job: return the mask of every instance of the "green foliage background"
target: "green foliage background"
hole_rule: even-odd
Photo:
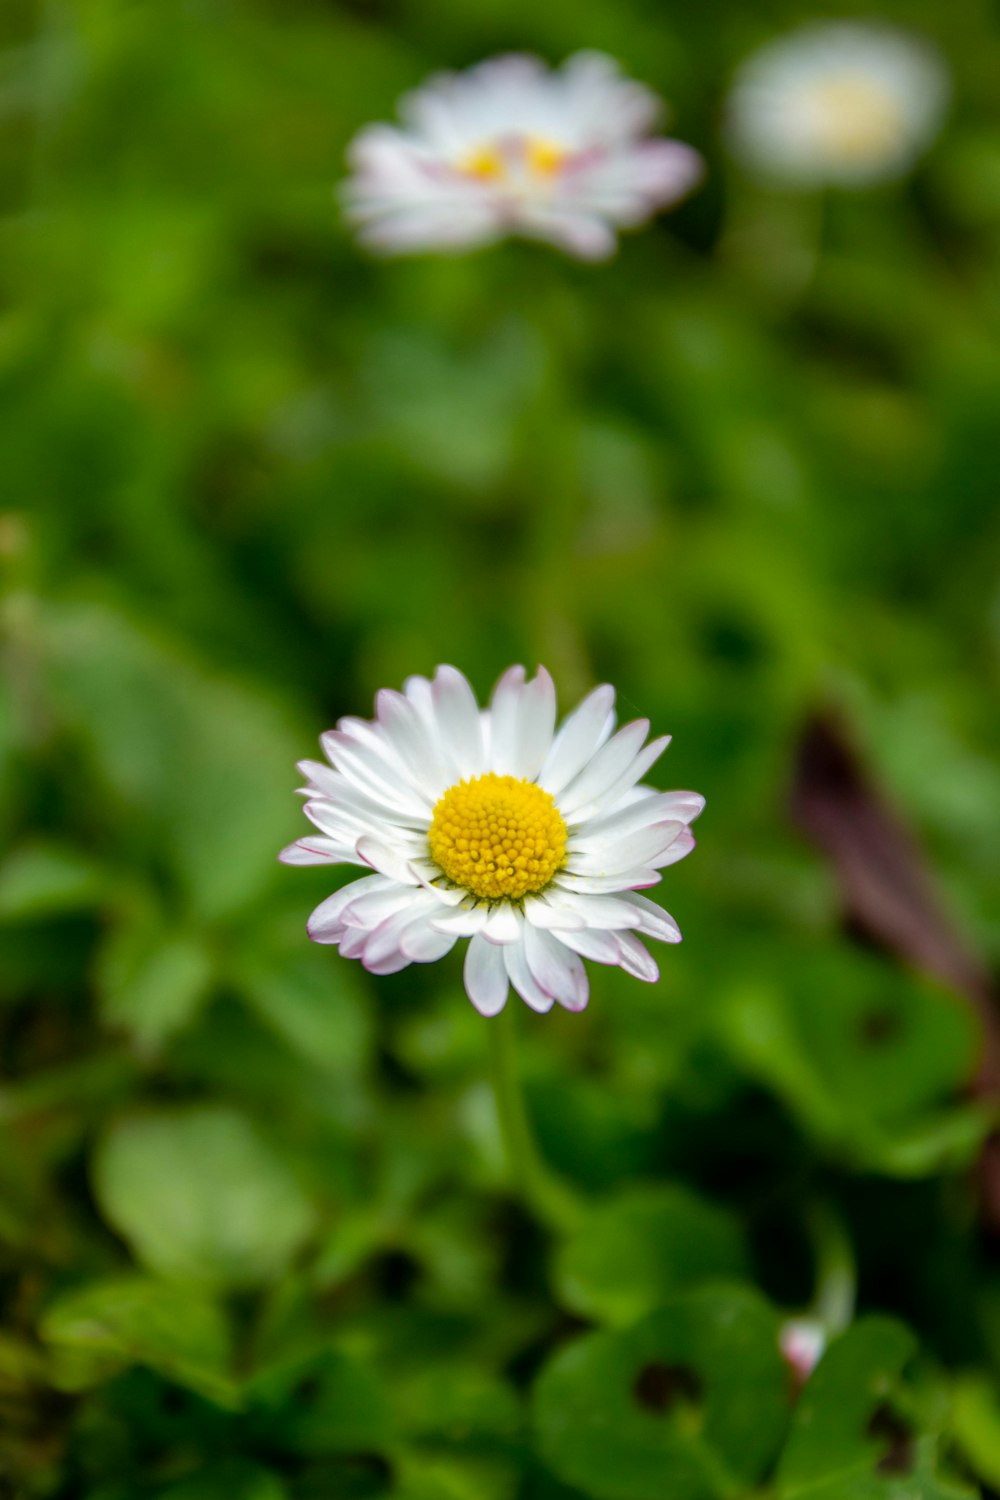
[[[937,40],[957,91],[947,130],[911,183],[823,200],[773,192],[741,176],[719,148],[726,79],[747,50],[810,13],[802,3],[458,0],[7,0],[0,15],[0,564],[4,574],[0,755],[0,1493],[20,1500],[313,1500],[350,1495],[428,1500],[735,1500],[926,1500],[1000,1492],[1000,1286],[995,1245],[980,1230],[973,1166],[991,1114],[966,1096],[982,1041],[962,1002],[844,937],[830,873],[791,829],[785,805],[797,733],[816,704],[838,703],[931,853],[949,906],[989,963],[1000,958],[1000,767],[996,761],[1000,594],[996,445],[1000,421],[1000,31],[981,0],[885,3],[881,13]],[[487,1027],[463,997],[457,960],[378,981],[305,940],[304,917],[329,889],[329,873],[279,868],[275,851],[301,832],[294,766],[335,718],[442,659],[462,666],[482,694],[510,661],[547,662],[567,705],[595,679],[615,682],[624,711],[675,735],[660,777],[708,795],[697,854],[666,876],[661,896],[686,933],[652,989],[598,969],[587,1014],[519,1017],[525,1081],[544,1152],[588,1202],[578,1230],[554,1237],[511,1197],[486,1079]],[[584,45],[607,50],[673,102],[675,130],[709,158],[705,188],[597,269],[521,244],[461,258],[371,263],[349,242],[330,195],[348,138],[430,71],[516,48],[557,60]],[[778,1322],[813,1296],[815,1205],[854,1244],[862,1321],[835,1345],[796,1404],[776,1349]]]

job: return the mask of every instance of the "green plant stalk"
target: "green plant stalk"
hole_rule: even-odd
[[[531,1210],[551,1229],[562,1233],[575,1228],[581,1216],[581,1205],[572,1191],[548,1170],[539,1153],[525,1105],[518,1073],[515,1031],[517,1023],[517,1001],[511,998],[501,1013],[487,1023],[490,1042],[490,1069],[500,1131],[513,1184]]]
[[[822,1325],[828,1337],[832,1338],[845,1330],[853,1320],[856,1296],[856,1268],[853,1249],[845,1229],[837,1216],[826,1203],[815,1204],[809,1218],[809,1227],[814,1246],[816,1259],[816,1287],[812,1313]]]

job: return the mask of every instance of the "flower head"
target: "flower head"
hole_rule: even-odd
[[[412,676],[401,693],[385,689],[377,695],[375,720],[345,718],[321,740],[330,764],[303,761],[307,815],[317,830],[282,852],[290,864],[354,864],[375,872],[338,890],[313,912],[308,929],[314,941],[338,945],[343,956],[360,959],[371,972],[385,974],[444,957],[459,940],[466,939],[465,984],[472,1003],[486,1016],[502,1010],[511,985],[536,1011],[548,1011],[556,1001],[573,1011],[587,1004],[588,982],[582,959],[618,966],[651,983],[659,972],[639,935],[677,943],[681,935],[673,919],[639,891],[660,881],[659,870],[680,859],[695,846],[688,826],[705,804],[696,792],[657,792],[640,781],[669,742],[667,736],[646,743],[649,722],[641,719],[615,731],[614,692],[608,685],[595,688],[557,730],[553,680],[543,668],[529,682],[522,667],[512,667],[500,678],[487,709],[481,711],[467,681],[454,667],[441,666],[432,680]]]
[[[891,28],[847,22],[809,25],[756,51],[739,69],[728,102],[728,133],[733,152],[751,167],[774,180],[802,187],[828,185],[859,186],[900,176],[907,171],[938,130],[949,94],[948,76],[939,55],[919,39]]]
[[[579,53],[554,72],[533,56],[509,55],[486,61],[460,74],[439,74],[400,102],[403,128],[376,124],[363,129],[348,148],[353,174],[343,189],[348,214],[367,246],[389,253],[468,249],[513,234],[547,241],[584,260],[609,257],[616,245],[616,227],[637,225],[687,192],[702,175],[702,160],[693,149],[677,141],[647,137],[661,109],[655,94],[622,75],[612,59],[596,53]]]

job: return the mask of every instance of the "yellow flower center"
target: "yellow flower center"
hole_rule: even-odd
[[[568,159],[569,153],[557,143],[541,136],[524,136],[499,144],[485,144],[467,153],[458,164],[458,171],[483,183],[497,183],[519,175],[518,166],[523,166],[530,176],[545,178],[553,176],[560,171]]]
[[[526,163],[532,172],[541,176],[551,176],[558,172],[567,160],[568,153],[556,143],[541,137],[529,137],[525,142],[524,151]]]
[[[820,111],[822,136],[827,146],[840,157],[860,162],[880,158],[896,145],[903,123],[902,114],[898,103],[882,85],[871,79],[845,73],[829,77],[817,90],[817,102]]]
[[[517,900],[546,886],[564,860],[567,837],[567,827],[551,796],[536,784],[507,775],[489,773],[452,786],[438,799],[428,834],[432,858],[450,880],[479,897],[489,900]]]
[[[506,167],[502,154],[494,148],[482,147],[466,155],[460,166],[460,170],[467,175],[485,182],[497,180],[506,176]]]

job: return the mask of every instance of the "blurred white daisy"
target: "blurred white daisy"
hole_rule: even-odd
[[[303,761],[307,815],[318,830],[282,852],[290,864],[355,864],[374,871],[327,898],[309,918],[309,935],[381,975],[442,958],[461,939],[468,939],[464,970],[466,991],[480,1013],[493,1016],[503,1008],[511,985],[532,1008],[545,1012],[556,1002],[577,1011],[588,1003],[588,981],[582,958],[617,966],[650,983],[658,978],[658,968],[639,935],[677,943],[681,935],[673,919],[639,891],[660,881],[659,870],[685,856],[695,845],[688,826],[705,802],[692,791],[657,792],[640,781],[670,741],[669,736],[646,743],[648,720],[635,721],[615,732],[614,689],[596,687],[557,730],[553,680],[543,668],[530,682],[519,665],[502,675],[484,711],[462,673],[443,665],[432,680],[410,677],[401,693],[385,689],[376,696],[376,719],[345,718],[321,739],[330,764]]]
[[[807,187],[828,185],[859,186],[904,175],[938,131],[949,97],[949,77],[940,56],[921,39],[887,27],[846,22],[808,25],[761,48],[743,63],[735,78],[728,105],[727,132],[733,152],[749,166],[776,181]]]
[[[674,140],[648,137],[662,109],[651,90],[623,76],[614,60],[597,53],[579,53],[554,72],[533,56],[509,55],[486,61],[460,74],[440,74],[400,101],[401,128],[377,123],[362,130],[350,145],[348,159],[354,173],[343,189],[348,215],[366,245],[388,253],[467,249],[513,234],[549,242],[584,260],[607,258],[616,249],[616,228],[637,225],[687,192],[702,175],[702,159],[692,148]]]

